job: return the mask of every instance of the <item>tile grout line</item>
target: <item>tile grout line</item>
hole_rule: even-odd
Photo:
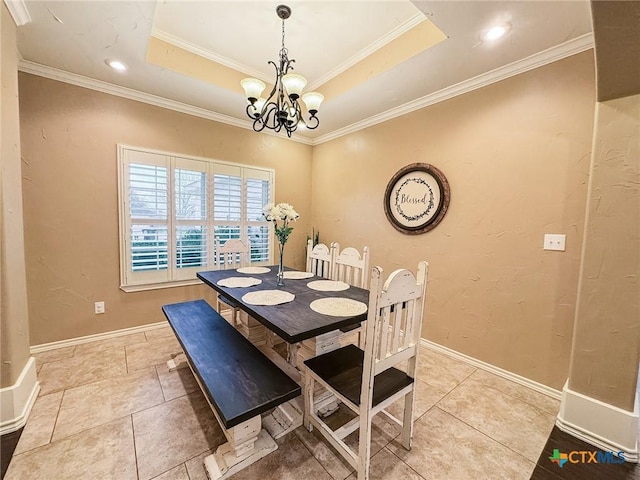
[[[521,453],[514,450],[500,441],[483,432],[472,425],[471,425],[462,419],[451,413],[443,409],[438,406],[436,406],[441,412],[452,417],[476,431],[485,437],[498,444],[501,445],[517,455],[521,457],[530,463],[534,463],[534,469],[538,461],[533,461],[531,460]],[[544,445],[543,448],[544,451]]]
[[[133,414],[131,414],[130,416],[129,414],[130,419],[131,429],[132,434],[133,452],[136,469],[136,476],[137,480],[141,479],[140,478],[138,463],[135,435],[135,429],[133,419]]]
[[[381,451],[385,449],[394,456],[416,474],[420,479],[425,480],[426,480],[422,475],[410,465],[401,458],[390,449],[389,450],[386,446],[384,448],[379,451]]]
[[[314,453],[308,445],[296,434],[295,430],[290,433],[295,435],[297,440],[305,447],[310,454],[313,459],[317,462],[332,480],[340,480],[335,478],[328,470],[323,463],[316,457]],[[341,480],[346,480],[350,476],[355,472],[350,465],[347,464],[347,468],[349,469],[349,473]],[[328,444],[324,444],[329,447],[329,451],[336,456],[336,457],[340,462],[341,456],[340,458],[339,454],[336,455],[333,448]],[[313,435],[313,433],[307,431],[303,424],[302,426],[298,428],[303,428],[309,435]]]
[[[66,392],[67,389],[64,389],[62,393],[58,407],[56,414],[53,428],[50,435],[48,444],[46,445],[49,445],[53,443],[53,438],[56,428],[58,424],[59,416],[62,409],[62,406],[63,402]]]
[[[453,388],[448,392],[433,405],[436,406],[444,400],[450,395],[467,380],[479,369],[475,368],[474,369],[474,370],[462,380]]]

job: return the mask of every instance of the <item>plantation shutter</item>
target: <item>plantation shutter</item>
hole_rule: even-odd
[[[206,270],[210,264],[211,260],[209,253],[212,249],[208,225],[208,163],[200,161],[177,158],[174,162],[174,196],[175,200],[174,211],[175,239],[176,243],[174,263],[176,271],[174,276],[176,280],[194,278],[197,271]]]
[[[168,281],[169,277],[168,260],[169,244],[169,211],[168,207],[169,189],[168,177],[169,165],[169,157],[136,151],[129,151],[125,177],[126,182],[125,195],[126,210],[128,211],[128,220],[126,228],[125,246],[127,263],[125,268],[128,284],[141,284]]]
[[[246,235],[251,243],[251,263],[263,262],[267,263],[271,257],[271,251],[272,237],[270,229],[270,222],[266,221],[263,215],[263,210],[264,206],[272,201],[271,196],[271,186],[273,183],[272,173],[267,171],[248,168],[244,168],[244,172],[246,191]]]

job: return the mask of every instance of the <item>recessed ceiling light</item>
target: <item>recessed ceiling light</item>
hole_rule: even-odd
[[[484,39],[489,41],[498,39],[504,36],[511,28],[510,24],[505,24],[501,25],[497,25],[490,28],[484,35]]]
[[[120,71],[124,71],[128,69],[127,65],[120,61],[116,60],[104,60],[107,65],[115,70]]]

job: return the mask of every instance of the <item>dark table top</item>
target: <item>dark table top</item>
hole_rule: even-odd
[[[289,343],[294,343],[342,328],[353,326],[367,319],[367,312],[353,317],[340,317],[321,314],[314,311],[310,308],[310,303],[317,299],[332,297],[341,297],[356,300],[368,305],[369,291],[353,286],[346,290],[334,292],[317,291],[307,287],[308,283],[315,280],[325,280],[319,277],[314,277],[306,279],[284,279],[285,287],[278,287],[276,278],[277,266],[272,266],[267,274],[242,274],[233,269],[200,272],[196,275],[204,282],[218,292],[231,299],[243,310]],[[273,306],[262,306],[245,304],[242,300],[242,296],[251,291],[280,289],[294,294],[295,298],[292,302]],[[260,285],[244,288],[233,288],[218,286],[217,282],[225,278],[242,276],[253,277],[263,281]]]

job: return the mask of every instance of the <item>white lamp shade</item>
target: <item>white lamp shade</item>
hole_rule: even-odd
[[[265,83],[258,79],[252,78],[244,78],[240,83],[244,90],[248,99],[258,99],[266,87]]]
[[[261,97],[255,102],[254,106],[257,112],[259,113],[261,112],[263,108],[265,103],[266,103],[266,99],[262,97]]]
[[[310,113],[316,113],[319,109],[320,105],[324,99],[323,95],[317,92],[308,92],[302,96],[302,99],[306,105],[307,109]]]
[[[288,110],[288,120],[293,121],[295,121],[296,117],[297,117],[296,110],[294,107],[290,107]]]
[[[287,93],[295,98],[299,98],[301,95],[303,90],[307,83],[307,81],[302,75],[289,73],[282,77],[282,82],[287,91]]]

